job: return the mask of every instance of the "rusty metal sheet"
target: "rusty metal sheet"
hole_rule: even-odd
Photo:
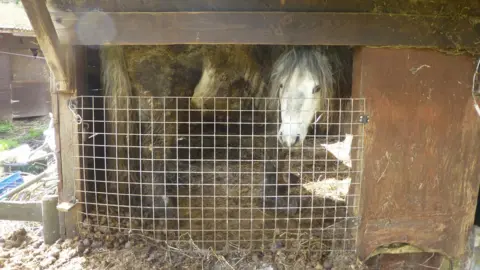
[[[435,253],[426,253],[416,253],[394,254],[381,254],[370,259],[365,264],[371,269],[416,269],[421,270],[442,269],[443,264],[447,265],[442,255]]]
[[[361,220],[358,245],[359,256],[364,259],[379,246],[397,242],[405,242],[424,249],[441,251],[455,258],[460,258],[465,255],[469,231],[473,223],[480,181],[480,120],[473,106],[471,84],[474,68],[474,59],[470,57],[448,55],[431,50],[372,48],[361,48],[356,51],[354,59],[353,96],[365,97],[370,121],[365,127],[364,172],[360,203]]]

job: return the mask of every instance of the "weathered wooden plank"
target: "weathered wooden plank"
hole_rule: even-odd
[[[9,88],[0,88],[0,121],[5,121],[10,122],[13,118],[12,114],[11,97],[11,89]]]
[[[11,56],[11,64],[12,82],[48,82],[50,75],[50,71],[43,54],[39,49],[35,58],[31,49],[10,49],[10,52],[14,54]]]
[[[452,20],[448,17],[436,16],[421,16],[357,13],[286,12],[192,12],[154,13],[150,12],[120,13],[86,12],[88,13],[52,13],[52,17],[59,23],[56,25],[61,41],[79,45],[114,44],[176,44],[180,43],[191,44],[239,43],[248,44],[287,44],[300,45],[305,44],[385,46],[411,46],[453,48],[460,47],[477,47],[480,40],[480,34],[468,19]]]
[[[230,0],[163,0],[157,1],[153,0],[139,1],[124,0],[102,1],[90,0],[80,1],[58,0],[48,0],[49,7],[64,11],[82,12],[87,10],[100,10],[106,12],[167,12],[190,11],[289,11],[330,11],[345,12],[349,11],[354,12],[374,10],[374,5],[373,1],[364,1],[358,2],[353,6],[349,0],[328,1],[316,0],[284,1],[274,0],[246,0],[242,1]]]
[[[398,242],[411,244],[429,251],[443,252],[451,258],[461,259],[466,253],[468,238],[473,221],[480,180],[480,122],[473,106],[471,88],[475,59],[465,56],[453,56],[430,50],[362,48],[357,51],[354,58],[353,90],[354,96],[367,98],[367,111],[371,120],[365,127],[365,140],[364,167],[360,207],[361,221],[358,240],[358,254],[363,260],[379,246]]]
[[[0,201],[0,220],[10,220],[23,221],[42,222],[42,206],[41,202],[24,202],[4,201]]]
[[[7,33],[1,33],[0,36],[0,48],[1,50],[10,49],[22,49],[39,48],[39,46],[37,42],[35,37],[23,37],[15,36],[11,34]]]
[[[388,1],[366,0],[359,1],[343,0],[330,1],[320,0],[245,0],[241,1],[235,0],[145,0],[141,1],[123,0],[112,0],[108,1],[88,0],[77,1],[65,0],[48,0],[48,5],[58,10],[79,12],[91,10],[98,10],[106,12],[158,12],[199,11],[301,11],[324,12],[368,12],[407,13],[415,13],[436,14],[439,12],[451,13],[456,14],[460,12],[470,14],[480,14],[480,2],[473,0],[441,1],[406,1],[400,0]]]
[[[12,110],[13,118],[24,118],[29,117],[44,116],[51,112],[51,102],[49,90],[49,82],[13,82],[12,85],[12,99],[14,102],[12,105]]]
[[[49,13],[44,1],[30,0],[22,0],[23,6],[37,37],[38,42],[46,58],[47,63],[55,76],[56,83],[61,85],[57,88],[62,91],[67,90],[65,63],[64,58],[59,48],[58,37]]]
[[[9,55],[3,54],[0,53],[0,121],[12,121],[12,106],[11,101],[12,95],[12,91],[10,87],[11,81],[11,76],[10,61],[11,59]]]

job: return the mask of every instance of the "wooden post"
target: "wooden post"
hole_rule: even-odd
[[[58,195],[46,195],[42,200],[42,219],[43,225],[44,243],[50,245],[54,243],[60,236],[60,229],[58,212],[56,208],[58,201]]]
[[[81,80],[76,81],[76,75],[82,72],[77,72],[76,59],[80,57],[77,52],[77,50],[68,44],[63,46],[59,45],[58,37],[46,5],[45,1],[29,0],[21,0],[37,37],[38,42],[47,60],[47,63],[55,78],[55,84],[52,90],[52,107],[54,118],[56,136],[57,156],[57,162],[60,180],[59,185],[59,203],[72,204],[67,213],[60,213],[60,219],[61,235],[65,235],[72,238],[76,233],[77,211],[80,205],[75,205],[76,201],[75,192],[76,168],[76,162],[78,162],[78,154],[77,143],[78,139],[76,135],[77,131],[76,114],[69,109],[70,99],[75,96],[77,86],[82,84]]]
[[[61,191],[60,195],[61,202],[66,202],[74,204],[73,208],[69,209],[67,213],[62,213],[62,219],[64,226],[66,236],[70,238],[75,236],[77,231],[78,212],[79,212],[81,205],[77,203],[81,196],[76,196],[76,191],[81,188],[80,183],[79,165],[78,132],[79,125],[77,122],[76,115],[69,108],[70,99],[76,96],[75,94],[58,92],[57,96],[58,102],[58,113],[60,121],[60,145],[62,153],[68,153],[61,155],[62,172]],[[69,80],[76,94],[78,88],[83,88],[84,81],[82,76],[84,69],[83,61],[85,56],[83,47],[72,47],[70,46],[65,49],[68,66],[67,72]]]

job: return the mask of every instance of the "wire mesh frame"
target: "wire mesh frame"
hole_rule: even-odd
[[[282,145],[277,134],[280,122],[278,100],[245,98],[210,98],[207,102],[213,101],[213,108],[193,109],[189,97],[115,97],[81,96],[76,99],[77,112],[83,118],[79,132],[79,165],[76,169],[77,197],[82,204],[82,225],[128,233],[139,232],[178,247],[192,248],[192,242],[200,249],[228,250],[235,249],[258,250],[273,249],[296,250],[303,248],[313,251],[354,251],[357,232],[356,211],[359,201],[363,151],[363,124],[361,118],[365,111],[365,100],[360,98],[328,99],[327,108],[315,111],[313,127],[300,146],[289,148]],[[347,142],[345,134],[351,134],[350,157],[351,167],[321,145]],[[266,105],[275,102],[274,110]]]

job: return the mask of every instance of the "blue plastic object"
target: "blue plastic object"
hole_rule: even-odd
[[[0,180],[0,199],[3,199],[3,195],[9,191],[10,190],[15,188],[24,183],[24,180],[19,171],[14,173]]]

